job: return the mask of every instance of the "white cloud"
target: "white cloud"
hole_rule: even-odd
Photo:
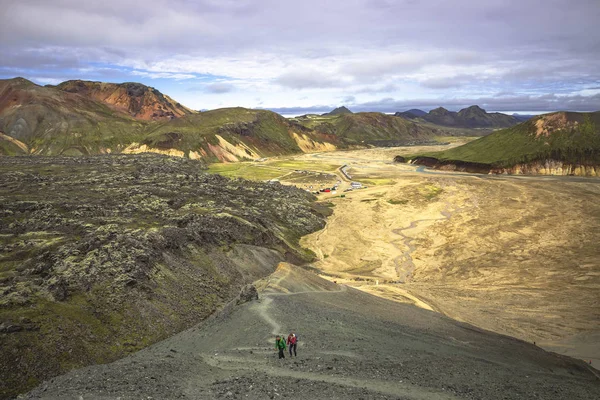
[[[600,15],[600,2],[590,0],[551,0],[540,15],[539,2],[532,0],[492,0],[475,3],[469,0],[443,1],[339,0],[294,2],[274,0],[106,0],[99,2],[73,0],[21,0],[6,3],[0,16],[0,46],[4,59],[0,71],[3,76],[46,77],[44,82],[56,82],[60,77],[83,78],[132,79],[161,81],[161,90],[174,97],[180,95],[195,108],[257,104],[256,97],[269,106],[310,106],[316,104],[334,105],[344,97],[353,97],[358,104],[373,104],[383,97],[395,99],[430,99],[439,103],[448,98],[484,99],[500,92],[509,92],[519,96],[537,96],[558,93],[571,96],[596,94],[587,88],[597,86],[600,75],[600,36],[594,35]],[[193,93],[164,80],[178,81],[200,90]],[[501,96],[516,101],[520,97]]]

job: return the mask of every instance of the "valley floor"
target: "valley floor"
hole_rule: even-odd
[[[405,304],[399,304],[320,278],[307,270],[281,263],[275,274],[257,284],[261,292],[259,300],[232,307],[200,325],[112,364],[94,366],[71,372],[46,383],[23,397],[31,399],[267,399],[283,398],[296,399],[508,399],[519,398],[568,399],[590,399],[600,397],[600,382],[586,363],[549,353],[535,346],[512,338],[483,331],[436,313]],[[274,335],[292,332],[299,336],[298,357],[278,360],[274,347]]]
[[[338,194],[321,196],[336,205],[325,229],[303,238],[302,244],[315,252],[321,260],[313,265],[327,277],[379,296],[437,311],[459,321],[467,322],[485,329],[519,338],[557,352],[590,361],[596,367],[600,366],[600,243],[600,202],[600,180],[593,178],[513,176],[493,176],[429,171],[411,165],[391,163],[393,156],[413,149],[400,148],[328,153],[301,156],[297,160],[349,165],[352,178],[365,184],[368,188],[350,192],[342,199]]]
[[[124,399],[154,398],[213,399],[509,399],[520,398],[561,399],[600,399],[600,353],[600,246],[597,239],[600,235],[600,180],[562,177],[514,177],[432,172],[409,165],[391,163],[394,156],[420,149],[408,148],[322,153],[225,167],[232,175],[264,173],[259,179],[279,178],[283,184],[294,184],[313,191],[339,182],[338,191],[317,195],[334,210],[325,229],[304,237],[301,244],[317,253],[318,261],[302,269],[284,263],[267,279],[257,282],[261,299],[226,309],[198,326],[116,362],[76,370],[45,383],[23,398]],[[298,358],[278,360],[274,347],[274,335],[294,331],[300,336]],[[346,192],[352,180],[362,182],[367,188]],[[348,179],[338,168],[347,164]]]

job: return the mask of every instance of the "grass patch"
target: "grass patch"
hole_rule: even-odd
[[[304,161],[287,160],[283,161],[276,161],[268,164],[269,167],[284,168],[284,169],[303,170],[321,172],[323,171],[328,172],[333,172],[337,170],[341,165],[330,164],[326,163],[321,163],[309,161]]]
[[[461,143],[465,144],[481,138],[481,136],[436,136],[433,140],[439,143]]]
[[[231,163],[227,164],[221,163],[210,164],[208,168],[209,172],[214,173],[231,178],[240,178],[257,181],[263,181],[277,178],[285,174],[285,173],[275,168],[246,163]]]
[[[386,178],[373,178],[369,179],[360,179],[360,182],[364,185],[376,186],[389,185],[393,185],[397,182],[395,180]]]
[[[443,193],[443,189],[437,186],[433,185],[423,185],[425,186],[420,186],[418,189],[419,193],[426,199],[428,200],[432,200],[436,198]]]
[[[410,201],[406,199],[389,199],[388,202],[389,204],[396,205],[404,205],[408,203]]]

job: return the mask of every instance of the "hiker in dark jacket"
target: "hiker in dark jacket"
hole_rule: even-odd
[[[286,341],[281,336],[277,335],[276,337],[275,346],[276,350],[280,351],[279,352],[279,359],[285,358],[284,351],[285,349],[286,351]]]
[[[295,334],[294,333],[290,333],[288,336],[287,340],[287,344],[289,348],[289,353],[291,358],[292,356],[292,352],[293,350],[293,355],[297,357],[296,351],[297,345],[297,338]]]

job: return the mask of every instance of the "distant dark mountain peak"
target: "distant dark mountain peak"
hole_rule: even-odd
[[[459,111],[459,113],[474,112],[482,114],[487,114],[486,110],[482,108],[477,105],[473,105],[471,106],[466,108]]]
[[[353,114],[353,112],[346,107],[345,106],[341,106],[336,108],[330,112],[328,113],[322,114],[322,116],[331,116],[345,114]]]
[[[461,110],[456,114],[460,118],[473,119],[480,118],[484,118],[486,117],[488,113],[483,109],[476,105],[474,105],[467,108]]]
[[[420,109],[411,109],[407,111],[406,112],[419,116],[425,115],[428,113]]]
[[[412,109],[402,112],[397,112],[393,115],[409,119],[413,119],[421,117],[427,115],[427,112],[424,111],[419,109]]]
[[[451,112],[446,109],[442,107],[439,107],[434,109],[429,112],[430,115],[438,115],[443,116],[452,114],[452,112]]]
[[[488,113],[482,108],[477,105],[473,105],[457,112],[449,111],[443,107],[439,107],[430,111],[429,113],[420,117],[431,123],[445,126],[449,126],[461,128],[501,128],[514,126],[520,122],[516,117],[498,113]]]

